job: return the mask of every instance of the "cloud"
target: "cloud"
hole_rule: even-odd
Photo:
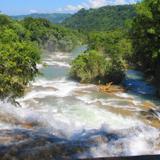
[[[31,13],[38,13],[38,11],[36,10],[32,9],[28,12]]]
[[[83,8],[85,7],[82,5],[75,5],[77,6],[72,5],[68,5],[62,10],[67,11],[76,12],[77,11]]]
[[[126,2],[126,0],[116,0],[115,3],[115,4],[120,5],[127,3]]]
[[[55,11],[60,12],[76,12],[81,9],[83,8],[87,9],[92,8],[97,8],[108,5],[120,5],[124,4],[137,3],[135,2],[139,0],[89,0],[85,3],[82,3],[78,5],[68,5],[63,8],[60,8]]]
[[[107,5],[107,1],[105,0],[89,0],[88,3],[90,8],[97,8]]]

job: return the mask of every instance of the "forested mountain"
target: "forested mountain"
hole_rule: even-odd
[[[107,6],[96,9],[90,9],[88,10],[82,9],[77,13],[69,18],[68,18],[62,23],[67,27],[88,31],[106,31],[113,30],[119,28],[123,28],[125,24],[126,20],[131,19],[136,15],[136,13],[133,5],[119,5],[115,6]]]
[[[28,17],[37,18],[43,18],[49,20],[50,22],[58,24],[63,22],[65,19],[70,17],[72,15],[70,14],[60,13],[56,13],[46,14],[48,13],[45,14],[41,13],[43,14],[38,13],[34,13],[34,14],[25,15],[13,16],[12,17],[17,20],[23,20],[23,19]]]

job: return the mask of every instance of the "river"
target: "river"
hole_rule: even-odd
[[[0,141],[3,152],[9,155],[20,156],[23,160],[29,153],[31,157],[41,153],[43,153],[40,159],[44,156],[59,157],[70,157],[74,158],[97,157],[122,156],[150,154],[156,154],[160,153],[160,101],[155,98],[155,91],[154,87],[145,82],[143,74],[137,71],[130,70],[126,73],[127,77],[124,82],[124,86],[127,88],[126,92],[110,93],[101,93],[96,85],[88,84],[81,84],[68,78],[71,60],[73,59],[85,49],[85,47],[75,49],[72,53],[63,53],[59,52],[53,53],[44,53],[43,60],[44,66],[40,65],[39,67],[42,73],[35,81],[31,83],[28,90],[23,98],[18,99],[18,101],[21,105],[21,107],[15,107],[7,103],[0,103]],[[8,151],[8,149],[13,150],[7,147],[13,147],[18,149],[13,153]],[[58,148],[55,156],[54,143]],[[52,143],[52,152],[50,147],[49,147]]]

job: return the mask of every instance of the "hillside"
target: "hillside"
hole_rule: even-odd
[[[63,23],[66,27],[88,31],[104,31],[113,30],[119,28],[123,28],[127,19],[131,19],[132,18],[136,15],[135,10],[133,5],[119,5],[115,6],[107,6],[96,9],[88,9],[90,10],[81,9],[79,12],[72,16],[66,19]]]
[[[43,18],[49,20],[50,22],[58,24],[63,22],[65,19],[70,17],[71,15],[72,14],[58,13],[46,14],[48,13],[45,14],[41,13],[43,14],[39,13],[35,13],[33,14],[25,15],[13,16],[11,17],[17,20],[22,20],[27,17],[38,18]]]

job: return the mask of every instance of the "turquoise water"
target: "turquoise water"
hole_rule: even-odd
[[[152,85],[148,83],[145,81],[143,73],[139,71],[133,70],[128,70],[126,74],[126,77],[124,81],[124,85],[127,89],[128,88],[129,91],[135,93],[135,94],[144,95],[148,95],[154,97],[156,96],[156,88]]]

